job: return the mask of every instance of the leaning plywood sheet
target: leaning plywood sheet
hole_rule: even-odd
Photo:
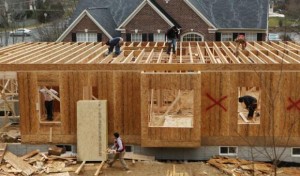
[[[106,147],[107,149],[107,100],[82,100],[77,102],[77,149],[78,155],[77,157],[79,161],[102,161],[107,160]]]
[[[5,160],[15,168],[22,171],[22,175],[28,176],[33,174],[36,170],[35,168],[26,162],[25,162],[12,153],[8,151],[6,151],[4,157]]]

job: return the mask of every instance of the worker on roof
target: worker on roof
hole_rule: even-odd
[[[107,41],[106,44],[107,45],[109,46],[107,53],[105,54],[106,56],[112,53],[115,48],[115,55],[119,55],[121,52],[120,48],[123,44],[123,38],[121,37],[116,37],[114,38],[113,38]]]
[[[240,45],[242,46],[242,50],[244,50],[246,48],[247,44],[246,39],[244,34],[239,34],[235,40],[236,44],[236,53],[235,53],[237,57],[238,53],[238,49]]]
[[[168,46],[167,50],[167,54],[170,54],[171,50],[171,46],[172,48],[173,54],[176,54],[176,41],[179,37],[179,29],[175,26],[173,26],[173,27],[169,29],[166,33],[167,40]]]

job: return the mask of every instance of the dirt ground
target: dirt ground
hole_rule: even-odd
[[[124,171],[121,166],[119,162],[116,162],[114,166],[110,168],[105,165],[100,176],[167,176],[168,169],[169,170],[173,171],[173,165],[175,165],[176,174],[177,173],[183,173],[185,172],[189,174],[189,176],[220,176],[227,175],[206,163],[202,162],[180,163],[182,164],[174,163],[167,163],[155,161],[143,161],[137,162],[134,164],[130,162],[132,161],[127,160],[127,164],[128,164],[130,170],[128,171]],[[94,175],[96,170],[82,170],[79,175],[84,176],[92,176]],[[73,172],[69,174],[72,176],[78,175]]]
[[[121,166],[119,162],[116,162],[112,168],[108,167],[105,165],[100,176],[167,176],[168,170],[173,171],[173,165],[175,165],[176,173],[186,173],[190,176],[228,176],[226,174],[207,163],[203,162],[174,163],[170,162],[169,163],[154,161],[143,161],[137,162],[133,164],[127,159],[127,163],[130,169],[129,171],[124,171]],[[289,172],[283,173],[284,168],[279,168],[277,176],[294,176],[299,175],[300,168],[294,168],[295,172],[289,168]],[[92,176],[96,173],[96,169],[90,169],[91,167],[86,170],[82,170],[79,175],[82,176]],[[74,172],[70,172],[70,176],[78,176]],[[100,164],[95,164],[94,168],[96,168]],[[246,176],[249,174],[243,174],[240,176]]]

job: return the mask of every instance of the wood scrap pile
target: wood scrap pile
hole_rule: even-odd
[[[216,156],[207,162],[225,173],[229,175],[242,176],[249,176],[253,175],[253,173],[258,176],[270,176],[274,169],[272,164],[259,162],[254,162],[236,158],[232,158],[226,157]]]
[[[176,172],[175,165],[173,165],[173,169],[171,170],[167,170],[167,175],[165,176],[188,176],[190,175],[186,172]]]
[[[0,170],[0,175],[13,176],[24,175],[22,176],[39,175],[45,173],[53,175],[62,176],[66,176],[70,174],[67,172],[73,171],[74,173],[74,168],[67,166],[76,165],[76,157],[74,157],[74,154],[54,155],[49,155],[49,153],[43,153],[38,150],[34,150],[20,157],[19,157],[8,151],[5,151],[1,165]],[[53,150],[50,147],[49,150]]]

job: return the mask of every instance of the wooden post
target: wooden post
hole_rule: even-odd
[[[77,174],[78,175],[81,170],[86,162],[87,161],[83,161],[76,171],[75,170],[75,174]]]
[[[103,166],[105,162],[104,160],[103,160],[97,169],[94,175],[94,176],[98,176],[101,170],[101,169]]]

